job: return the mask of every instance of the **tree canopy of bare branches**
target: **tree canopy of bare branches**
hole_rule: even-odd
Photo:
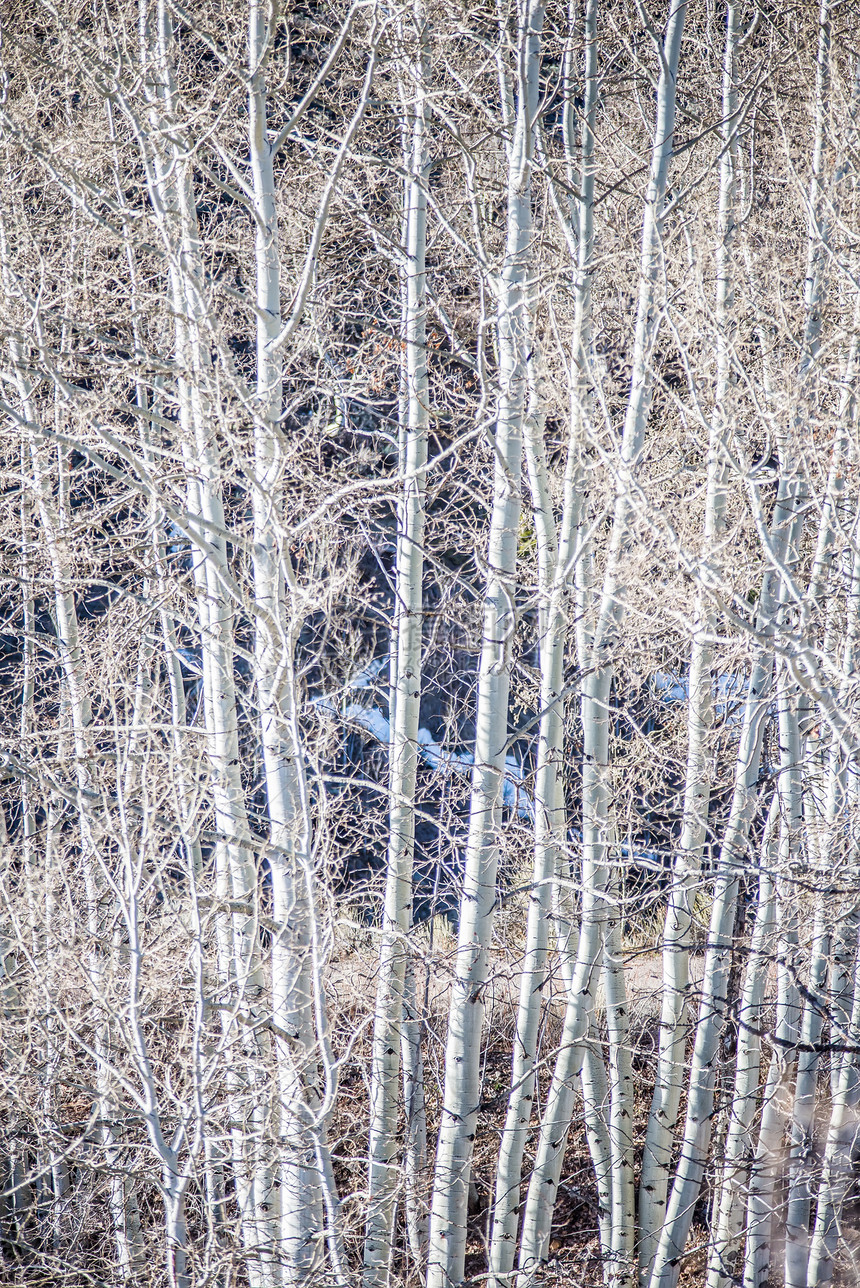
[[[132,1288],[522,1288],[572,1284],[613,1288],[846,1288],[860,1276],[860,838],[858,672],[860,637],[860,11],[855,0],[670,0],[661,10],[637,0],[330,0],[36,0],[0,9],[0,1079],[0,1277],[3,1283]]]

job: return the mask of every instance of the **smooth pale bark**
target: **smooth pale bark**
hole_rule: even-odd
[[[517,47],[520,78],[515,130],[510,153],[507,186],[507,239],[497,307],[499,370],[498,414],[494,431],[496,464],[488,551],[482,644],[479,665],[473,778],[455,973],[446,1047],[444,1092],[432,1197],[427,1288],[447,1288],[461,1281],[464,1273],[468,1192],[480,1094],[480,1051],[483,1020],[482,988],[486,980],[495,898],[502,781],[507,747],[511,652],[515,623],[515,584],[523,422],[525,413],[528,276],[532,249],[531,168],[539,93],[540,50],[544,13],[543,0],[529,0],[519,15]]]
[[[414,15],[418,50],[405,87],[412,122],[407,180],[404,186],[405,278],[405,422],[402,427],[400,469],[402,485],[398,517],[395,593],[397,598],[395,683],[393,687],[389,779],[389,837],[371,1069],[369,1137],[369,1191],[364,1253],[365,1288],[382,1288],[389,1278],[400,1149],[397,1128],[399,1106],[402,1024],[409,932],[411,923],[423,615],[423,558],[429,393],[426,339],[426,272],[427,209],[426,188],[427,154],[425,108],[429,74],[427,19],[422,5],[416,5]]]
[[[325,1232],[336,1276],[342,1276],[338,1204],[325,1134],[325,1117],[319,1091],[321,1057],[329,1063],[324,996],[314,950],[316,915],[313,893],[311,816],[295,665],[295,648],[309,600],[297,582],[280,517],[284,510],[280,427],[285,346],[302,321],[337,181],[366,108],[377,58],[377,36],[373,34],[357,107],[346,130],[323,192],[288,319],[282,317],[279,239],[275,195],[274,161],[311,99],[307,96],[271,142],[269,137],[266,75],[281,9],[252,1],[249,22],[248,107],[250,161],[252,178],[251,209],[255,224],[257,364],[254,412],[253,546],[255,643],[254,653],[269,830],[269,857],[276,933],[272,942],[272,1012],[278,1092],[278,1189],[257,1204],[265,1211],[278,1209],[280,1274],[285,1285],[304,1283],[319,1273]],[[323,70],[330,69],[354,14],[351,10]],[[258,1169],[265,1183],[267,1167],[263,1159]]]
[[[535,406],[530,409],[526,430],[528,461],[538,545],[542,588],[551,598],[540,614],[541,709],[535,791],[535,845],[524,958],[521,972],[509,1098],[496,1172],[490,1254],[491,1284],[503,1285],[514,1267],[523,1155],[532,1114],[535,1083],[535,1060],[541,1016],[542,991],[546,976],[551,912],[558,846],[564,842],[565,818],[560,778],[564,715],[559,696],[563,689],[564,628],[554,585],[557,560],[557,539],[546,485],[546,464],[543,451],[542,419]]]
[[[603,944],[603,977],[608,1039],[610,1108],[609,1115],[611,1225],[610,1238],[611,1259],[605,1270],[606,1283],[623,1285],[630,1284],[633,1273],[633,1253],[635,1234],[634,1147],[634,1114],[632,1064],[627,1003],[617,897],[620,885],[616,874],[610,890],[617,896],[609,899],[606,931]]]
[[[717,1046],[725,1015],[736,896],[755,802],[763,724],[771,687],[772,657],[767,654],[756,661],[751,678],[736,768],[735,788],[715,884],[698,1024],[689,1076],[690,1086],[681,1153],[654,1262],[650,1282],[653,1288],[674,1288],[702,1179],[712,1125],[713,1093]]]
[[[35,543],[33,539],[33,498],[22,490],[20,513],[21,554],[20,569],[24,635],[19,728],[20,747],[30,749],[35,728],[34,698],[35,692],[35,603],[33,591]],[[35,792],[28,776],[20,778],[21,856],[28,909],[26,933],[27,947],[36,958],[46,949],[50,953],[50,945],[41,946],[39,942],[37,900]],[[17,1153],[17,1143],[12,1139],[7,1147],[14,1227],[9,1232],[10,1240],[26,1246],[28,1217],[32,1220],[32,1186],[26,1176],[26,1145],[21,1159]],[[3,1017],[5,1027],[19,1002],[17,988],[12,986],[4,998]],[[21,478],[28,476],[28,444],[21,442]],[[0,808],[0,845],[8,841],[4,809]],[[5,965],[9,943],[4,932],[0,941],[0,954]],[[45,1087],[44,1098],[49,1109],[50,1088]],[[11,1128],[17,1115],[9,1114]]]
[[[413,1263],[421,1271],[426,1261],[428,1232],[427,1191],[427,1123],[423,1050],[424,1021],[417,993],[415,961],[411,958],[407,963],[407,972],[404,987],[404,1013],[401,1029],[401,1051],[406,1142],[404,1162],[404,1204],[408,1244]]]
[[[531,891],[512,1060],[511,1085],[496,1174],[489,1261],[492,1284],[503,1285],[513,1272],[516,1257],[523,1156],[534,1107],[535,1063],[547,966],[552,906],[557,897],[555,882],[567,833],[562,780],[565,703],[563,699],[566,628],[565,595],[577,558],[576,539],[582,507],[581,468],[583,419],[588,397],[590,334],[590,271],[593,248],[593,172],[594,128],[598,92],[596,24],[598,0],[589,0],[585,16],[585,91],[581,141],[578,266],[571,385],[570,437],[560,525],[556,529],[549,489],[535,339],[531,342],[529,407],[525,427],[525,450],[538,554],[540,607],[539,616],[540,710],[535,787],[535,841]],[[572,80],[572,54],[567,50],[567,81]],[[572,141],[566,132],[566,150],[572,151]],[[567,83],[567,95],[572,98],[573,86]],[[559,946],[566,959],[566,942]]]
[[[694,631],[689,664],[687,737],[688,743],[680,845],[669,892],[663,938],[663,977],[658,1064],[640,1175],[638,1216],[640,1274],[644,1284],[650,1275],[665,1209],[680,1099],[686,1080],[686,1017],[693,892],[706,840],[710,797],[708,736],[712,723],[712,674],[715,613],[701,589],[697,593]],[[738,153],[737,134],[737,94],[735,66],[741,6],[731,0],[727,7],[723,70],[722,105],[723,118],[716,259],[717,277],[715,306],[716,340],[716,381],[708,447],[704,534],[709,549],[725,528],[726,482],[725,443],[729,431],[733,340],[733,251]]]
[[[774,925],[775,889],[773,874],[777,856],[774,841],[777,827],[779,802],[778,794],[774,793],[762,846],[755,915],[737,1020],[737,1048],[733,1089],[726,1111],[728,1118],[722,1162],[716,1187],[715,1208],[708,1255],[707,1288],[729,1288],[735,1281],[735,1262],[740,1246],[745,1207],[744,1196],[749,1174],[749,1157],[752,1147],[752,1128],[758,1106],[761,1059],[760,1025],[769,965],[770,942]]]
[[[611,1237],[611,1155],[608,1136],[599,1111],[604,1096],[595,1095],[597,1088],[605,1095],[606,1085],[602,1062],[596,1054],[587,1056],[584,1047],[594,1013],[597,984],[599,978],[605,908],[605,875],[583,858],[583,887],[578,948],[557,1059],[541,1123],[536,1156],[528,1191],[520,1241],[517,1282],[518,1288],[528,1288],[547,1253],[553,1212],[566,1142],[575,1103],[575,1081],[580,1075],[591,1084],[585,1097],[598,1150],[598,1179],[609,1206],[602,1224]]]
[[[583,686],[583,811],[582,908],[579,945],[561,1043],[541,1127],[536,1159],[529,1188],[519,1255],[518,1288],[529,1286],[546,1255],[564,1151],[573,1108],[573,1075],[582,1065],[578,1049],[587,1031],[594,1005],[595,967],[603,948],[606,898],[609,882],[609,697],[612,675],[609,657],[623,611],[623,588],[620,583],[621,562],[628,535],[630,504],[628,477],[642,450],[652,391],[650,360],[659,325],[656,297],[660,266],[663,216],[673,140],[676,97],[676,80],[686,8],[682,3],[670,9],[660,55],[661,64],[649,182],[645,202],[632,375],[624,426],[615,511],[599,616],[590,650],[591,670]],[[611,1211],[607,1222],[612,1244],[603,1251],[611,1260],[611,1273],[620,1285],[630,1280],[634,1231],[630,1209],[629,1144],[619,1133],[626,1112],[633,1119],[623,1076],[617,1078],[612,1118],[619,1129],[610,1134],[613,1176],[617,1165],[621,1169],[611,1192]],[[614,1006],[623,1010],[623,998],[615,997]]]
[[[684,3],[670,9],[662,47],[650,181],[644,211],[639,293],[631,381],[623,434],[617,496],[605,577],[591,658],[594,669],[583,688],[583,850],[601,888],[608,886],[610,856],[609,703],[612,678],[611,653],[624,612],[624,589],[620,574],[628,535],[629,514],[628,471],[633,471],[643,448],[652,392],[651,357],[659,326],[656,293],[662,249],[663,215],[674,131],[677,74],[686,9]],[[613,1067],[611,1079],[610,1140],[612,1155],[611,1246],[603,1252],[609,1255],[608,1281],[619,1286],[631,1282],[635,1229],[633,1207],[632,1151],[633,1089],[623,1048],[626,1011],[621,972],[603,969]],[[604,952],[607,966],[613,959]]]
[[[574,329],[571,368],[571,435],[564,479],[563,512],[555,586],[567,588],[572,570],[576,597],[576,662],[583,674],[590,664],[592,641],[590,629],[593,593],[593,554],[589,532],[585,531],[585,453],[592,426],[595,381],[592,315],[592,282],[594,247],[594,188],[596,161],[596,126],[599,98],[597,0],[587,0],[583,33],[584,52],[583,101],[580,150],[579,199],[575,206],[575,230],[577,245]],[[579,1077],[587,1139],[597,1187],[598,1219],[602,1248],[610,1247],[612,1154],[605,1110],[609,1100],[605,1066],[592,1011],[587,1035],[579,1050]],[[557,849],[557,875],[561,883],[553,894],[556,906],[565,908],[558,943],[563,979],[574,997],[576,952],[571,959],[570,941],[573,917],[565,887],[570,871],[566,845]],[[574,188],[574,91],[569,72],[563,128],[569,183]],[[568,21],[574,27],[572,6]],[[561,941],[566,928],[566,942]]]
[[[750,828],[755,810],[763,730],[773,682],[773,652],[764,647],[753,662],[736,762],[733,797],[718,860],[694,1049],[690,1065],[688,1102],[680,1155],[650,1280],[651,1288],[675,1288],[698,1194],[701,1188],[711,1135],[718,1044],[726,1013],[738,884],[744,868]],[[798,546],[803,520],[803,492],[796,480],[781,480],[769,539],[779,567],[791,560]],[[766,570],[758,603],[757,628],[759,638],[767,639],[775,634],[788,592],[775,568]]]
[[[176,117],[172,59],[173,27],[164,0],[158,0],[153,16],[141,10],[141,62],[148,75],[150,133],[139,138],[150,198],[167,263],[173,312],[178,375],[175,392],[187,478],[186,505],[193,542],[192,563],[200,637],[206,747],[216,831],[215,864],[219,899],[237,911],[219,915],[217,928],[221,982],[232,1003],[221,1011],[226,1052],[235,1184],[243,1242],[262,1288],[277,1281],[274,1179],[269,1161],[264,1155],[268,1115],[265,1095],[257,1084],[269,1059],[268,1031],[258,1025],[265,988],[255,914],[257,879],[252,857],[239,758],[238,721],[233,661],[235,612],[226,588],[229,584],[221,471],[213,431],[211,347],[189,147]],[[238,1012],[251,1023],[237,1023]]]
[[[544,524],[535,505],[535,519],[543,588],[550,582],[550,604],[542,609],[540,651],[541,673],[540,707],[543,713],[539,730],[535,798],[535,848],[526,936],[526,947],[521,974],[511,1073],[511,1087],[496,1172],[490,1255],[491,1285],[503,1285],[513,1269],[519,1213],[523,1155],[533,1109],[535,1082],[535,1063],[541,1015],[542,991],[546,975],[553,887],[557,863],[557,846],[564,837],[564,813],[560,777],[564,715],[559,699],[563,685],[564,633],[559,628],[556,597],[551,595],[557,557],[557,542],[548,495],[539,482],[546,479],[541,419],[537,414],[530,416],[525,435],[534,439],[527,449],[534,507],[537,496],[544,507]]]
[[[831,1100],[830,1115],[806,1271],[809,1288],[822,1288],[831,1282],[843,1210],[853,1174],[853,1159],[860,1092],[860,1064],[857,1053],[860,1037],[860,990],[857,986],[858,936],[860,913],[854,897],[835,928],[831,976]],[[849,774],[847,759],[835,742],[830,751],[830,783],[824,839],[829,862],[839,864],[840,852],[847,843],[845,871],[856,880],[858,848],[850,830],[850,820],[859,805],[856,775]],[[860,638],[860,556],[856,546],[858,525],[856,521],[851,531],[855,550],[846,598],[846,621],[841,698],[846,699],[856,665]],[[846,409],[848,423],[856,422],[853,407]]]
[[[778,1031],[767,1079],[760,1131],[749,1186],[744,1282],[747,1288],[756,1288],[768,1281],[775,1213],[774,1193],[782,1163],[782,1133],[790,1102],[787,1084],[796,1064],[795,1044],[800,1036],[800,1010],[794,973],[797,968],[794,962],[781,959],[782,975],[779,986],[785,1004],[778,1011]],[[792,897],[790,870],[802,823],[802,803],[800,770],[801,742],[794,689],[786,669],[781,666],[778,681],[778,712],[780,740],[780,772],[778,782],[780,825],[777,871],[780,875],[778,894],[783,902]],[[785,909],[786,931],[781,940],[789,951],[797,944],[796,918],[791,910]]]
[[[266,78],[280,8],[251,1],[248,34],[248,122],[255,233],[257,363],[254,414],[253,549],[254,611],[254,659],[269,836],[269,860],[276,931],[271,944],[272,1013],[276,1034],[274,1046],[278,1095],[275,1113],[278,1123],[277,1161],[280,1271],[284,1285],[302,1284],[319,1271],[323,1250],[323,1191],[311,1121],[319,1100],[311,944],[314,909],[310,900],[311,840],[310,809],[298,717],[294,663],[295,643],[304,619],[295,594],[285,603],[285,583],[294,589],[294,577],[280,519],[284,507],[280,430],[283,372],[282,347],[274,344],[282,330],[280,254],[274,171],[275,147],[269,140]]]
[[[776,1210],[775,1193],[782,1167],[785,1124],[792,1105],[790,1086],[796,1062],[801,1019],[797,972],[798,929],[796,911],[791,906],[793,891],[789,871],[802,808],[799,776],[800,734],[794,708],[792,687],[783,667],[780,678],[779,712],[780,724],[780,773],[778,783],[780,810],[780,830],[777,863],[777,893],[779,913],[783,923],[778,944],[778,992],[773,1047],[764,1090],[760,1126],[749,1182],[746,1219],[746,1242],[743,1269],[743,1288],[763,1288],[769,1281]]]
[[[855,979],[854,1000],[848,1028],[846,1045],[855,1049],[845,1055],[841,1063],[838,1083],[833,1099],[822,1165],[822,1178],[818,1193],[818,1205],[810,1245],[807,1273],[808,1288],[823,1288],[832,1281],[842,1213],[854,1176],[853,1157],[857,1131],[857,1117],[860,1106],[860,1070],[855,1052],[860,1042],[860,992]]]
[[[770,1252],[772,1241],[774,1191],[776,1187],[788,1102],[788,1085],[792,1069],[791,1060],[772,1058],[764,1087],[762,1115],[755,1155],[751,1170],[746,1216],[746,1243],[742,1282],[745,1288],[763,1288],[769,1281]]]
[[[819,1051],[827,1002],[826,991],[830,937],[825,921],[822,897],[817,897],[811,948],[811,960],[802,1016],[794,1098],[790,1127],[789,1184],[785,1220],[785,1264],[784,1275],[786,1288],[807,1288],[808,1232],[814,1176],[818,1167],[814,1157],[815,1111],[820,1059]],[[798,848],[795,839],[795,862]]]
[[[786,1115],[789,1107],[789,1091],[800,1021],[799,991],[796,983],[798,938],[796,908],[792,906],[791,885],[782,875],[780,864],[788,855],[786,819],[783,815],[781,799],[779,840],[776,860],[777,964],[777,997],[771,1056],[762,1093],[761,1119],[750,1168],[745,1215],[746,1233],[743,1262],[738,1275],[746,1285],[755,1285],[761,1277],[761,1268],[768,1263],[771,1238],[772,1193],[776,1180],[774,1160],[781,1152]]]

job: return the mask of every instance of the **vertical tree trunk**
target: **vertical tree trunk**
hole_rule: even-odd
[[[428,1232],[427,1205],[427,1124],[423,1051],[424,1018],[417,994],[417,985],[414,960],[407,961],[407,972],[404,987],[404,1017],[401,1029],[401,1043],[406,1141],[404,1164],[404,1203],[408,1245],[414,1265],[421,1271],[426,1261]]]
[[[698,1021],[689,1077],[688,1104],[680,1155],[650,1281],[651,1288],[675,1288],[683,1252],[701,1185],[711,1132],[717,1048],[725,1017],[737,893],[756,804],[755,786],[758,780],[763,728],[772,685],[773,653],[762,648],[752,668],[736,765],[733,798],[718,860]],[[797,551],[803,518],[802,497],[795,481],[782,481],[771,531],[771,540],[779,567]],[[766,571],[759,600],[758,632],[766,638],[775,632],[786,589],[773,569]]]
[[[544,6],[542,0],[526,0],[519,6],[516,48],[519,67],[519,92],[507,181],[507,236],[497,315],[500,390],[494,445],[496,455],[482,643],[479,666],[473,779],[455,976],[446,1048],[444,1092],[432,1199],[427,1288],[446,1288],[462,1279],[464,1273],[468,1185],[480,1094],[480,1051],[483,1015],[482,989],[485,982],[495,900],[502,777],[507,747],[511,650],[515,626],[517,533],[519,524],[522,435],[525,407],[528,275],[532,249],[531,172],[539,91],[539,75]]]
[[[539,617],[540,705],[541,713],[536,763],[534,861],[508,1104],[497,1165],[490,1251],[491,1284],[504,1285],[513,1270],[516,1257],[523,1155],[534,1106],[536,1052],[547,963],[551,911],[556,894],[555,879],[567,833],[562,780],[565,701],[563,697],[566,620],[564,597],[579,551],[574,548],[582,507],[581,477],[582,426],[589,385],[590,313],[590,279],[593,242],[593,151],[598,89],[597,68],[597,0],[589,0],[585,16],[584,96],[577,228],[579,236],[573,351],[571,361],[571,421],[561,523],[557,528],[553,517],[543,436],[544,426],[538,381],[536,336],[530,340],[529,405],[525,423],[525,447],[538,551],[541,605]],[[565,56],[566,95],[569,104],[574,97],[571,36]],[[567,121],[565,135],[566,154],[574,151],[571,122]],[[575,12],[572,4],[568,21],[573,28]]]
[[[619,581],[620,561],[628,536],[630,498],[628,472],[634,468],[642,450],[651,398],[650,356],[660,322],[655,299],[660,264],[663,215],[673,140],[677,74],[686,7],[683,3],[671,7],[660,53],[661,64],[649,183],[645,201],[633,367],[622,441],[616,503],[600,612],[588,659],[591,669],[583,686],[583,815],[582,908],[579,945],[572,989],[566,1012],[561,1048],[556,1064],[541,1127],[536,1160],[529,1189],[520,1250],[518,1285],[526,1288],[547,1254],[553,1209],[573,1106],[572,1074],[581,1064],[578,1054],[594,1006],[595,964],[602,950],[609,869],[609,703],[612,669],[608,660],[622,614],[623,590]],[[622,1284],[631,1274],[628,1258],[634,1234],[630,1224],[629,1152],[616,1131],[613,1165],[620,1164],[607,1225],[613,1246],[605,1249]],[[620,1125],[626,1105],[621,1104],[623,1076],[616,1088],[616,1126]]]
[[[854,1175],[853,1156],[856,1139],[858,1109],[860,1105],[860,1070],[855,1052],[860,1040],[860,992],[855,979],[854,1000],[845,1043],[855,1049],[845,1054],[840,1064],[839,1079],[832,1103],[824,1154],[815,1223],[811,1238],[806,1281],[810,1288],[824,1288],[832,1281],[842,1213]]]
[[[266,76],[281,6],[251,2],[248,33],[248,121],[255,232],[257,349],[252,502],[254,533],[254,656],[269,834],[269,858],[276,929],[271,946],[272,1014],[277,1034],[274,1045],[277,1074],[277,1187],[268,1199],[279,1222],[279,1252],[285,1286],[303,1283],[321,1268],[323,1222],[322,1179],[318,1171],[310,1119],[316,1107],[317,1058],[314,1019],[311,943],[313,910],[310,899],[311,833],[303,748],[298,733],[294,650],[302,621],[294,595],[287,609],[284,580],[294,581],[281,520],[284,504],[279,426],[282,409],[283,358],[276,342],[282,330],[279,233],[277,220],[273,144],[269,141]]]
[[[710,796],[707,740],[712,721],[712,676],[714,613],[700,588],[697,597],[688,686],[688,743],[680,850],[674,865],[666,913],[663,947],[663,978],[658,1065],[646,1136],[639,1187],[640,1273],[644,1284],[650,1275],[664,1215],[680,1099],[686,1079],[686,1013],[693,889],[700,867],[706,838]],[[717,372],[708,450],[704,534],[709,549],[725,527],[725,441],[729,432],[733,345],[732,293],[736,176],[738,158],[737,127],[736,49],[739,37],[740,5],[731,0],[727,6],[722,95],[722,142],[716,258],[717,276],[715,309]]]
[[[831,978],[836,977],[837,986],[831,1018],[832,1065],[830,1115],[806,1271],[809,1288],[824,1288],[832,1279],[841,1219],[853,1172],[857,1109],[860,1104],[860,1063],[856,1054],[860,1036],[860,990],[857,986],[858,930],[860,919],[855,898],[847,909],[843,908],[837,931]],[[824,835],[829,862],[844,860],[847,873],[857,872],[857,845],[849,821],[859,805],[856,776],[849,776],[847,759],[835,738],[830,751],[830,784]],[[854,551],[846,601],[846,634],[843,657],[843,698],[855,672],[860,634],[860,556],[857,552],[857,536],[860,525],[856,519],[851,531]],[[845,408],[847,425],[856,424],[855,408]]]
[[[426,340],[426,310],[427,156],[425,108],[429,76],[427,16],[422,3],[414,7],[416,51],[404,81],[404,98],[412,118],[404,188],[405,278],[405,424],[400,435],[402,491],[398,517],[395,594],[397,599],[395,683],[392,690],[389,838],[371,1070],[369,1198],[364,1251],[364,1282],[367,1288],[381,1288],[387,1282],[392,1249],[394,1204],[399,1172],[398,1120],[402,1024],[409,932],[412,922],[412,894],[423,614],[423,557],[429,392]]]
[[[762,844],[755,919],[737,1018],[737,1049],[733,1090],[726,1112],[728,1119],[723,1157],[716,1190],[708,1260],[707,1288],[728,1288],[735,1281],[735,1262],[740,1244],[745,1205],[744,1196],[749,1174],[749,1154],[752,1148],[752,1128],[758,1103],[761,1059],[760,1024],[769,964],[770,943],[774,922],[774,886],[773,871],[776,861],[776,847],[773,841],[778,821],[779,797],[774,793]]]
[[[140,138],[149,191],[168,266],[179,374],[176,391],[183,455],[188,467],[187,500],[203,674],[203,706],[207,753],[216,830],[215,861],[219,898],[239,909],[254,909],[258,895],[241,777],[234,667],[235,606],[231,601],[219,454],[212,437],[212,363],[198,225],[191,170],[192,157],[173,107],[172,22],[164,0],[157,0],[154,16],[141,10],[141,61],[148,77],[151,134]],[[222,1012],[225,1048],[229,1053],[228,1071],[236,1192],[246,1253],[260,1269],[257,1277],[263,1288],[275,1282],[274,1180],[268,1160],[259,1153],[265,1149],[267,1108],[259,1081],[268,1061],[268,1032],[258,1025],[265,990],[255,914],[239,910],[219,916],[221,986],[234,995],[233,1005],[252,1023],[240,1025],[226,1007]]]

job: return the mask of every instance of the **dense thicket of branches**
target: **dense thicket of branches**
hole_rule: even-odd
[[[37,0],[4,8],[0,54],[0,606],[0,1030],[0,1254],[3,1283],[261,1287],[585,1283],[649,1287],[857,1283],[860,1056],[857,649],[860,638],[857,381],[860,338],[860,11],[855,1],[670,0],[664,13],[635,0],[281,4],[281,0]]]

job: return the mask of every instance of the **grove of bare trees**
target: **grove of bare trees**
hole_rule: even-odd
[[[834,0],[4,0],[0,24],[0,1283],[88,1288],[732,1288],[851,1286],[860,1281],[860,2]]]

